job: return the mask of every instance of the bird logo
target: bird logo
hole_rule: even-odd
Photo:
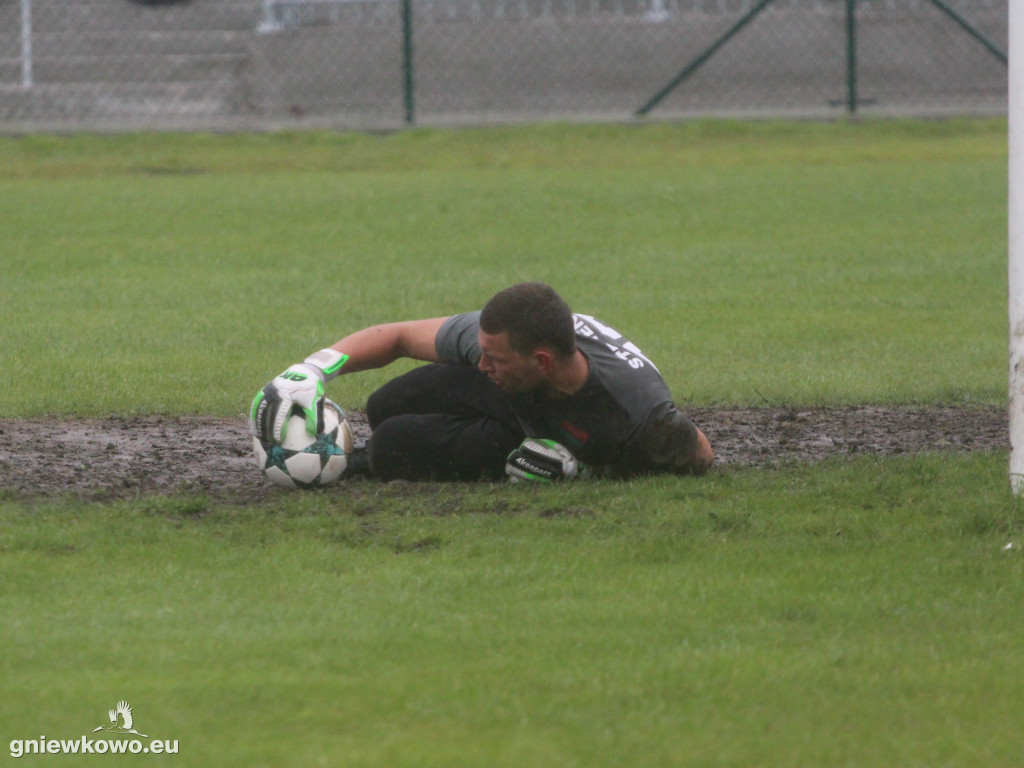
[[[115,708],[108,711],[108,716],[112,725],[109,727],[102,725],[93,730],[94,733],[101,730],[116,733],[130,733],[145,737],[148,736],[133,729],[134,721],[131,707],[127,701],[122,700],[117,703]]]

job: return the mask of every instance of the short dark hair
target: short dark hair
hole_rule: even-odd
[[[480,328],[487,334],[507,333],[510,348],[521,354],[528,354],[543,346],[549,346],[559,355],[564,357],[571,356],[576,350],[574,317],[568,305],[556,291],[546,284],[537,282],[527,282],[511,286],[494,295],[483,308],[480,317]]]

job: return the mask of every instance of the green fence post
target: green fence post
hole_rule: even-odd
[[[401,6],[402,10],[403,41],[402,48],[403,74],[403,84],[405,115],[405,124],[412,125],[415,121],[414,80],[413,61],[413,35],[412,0],[402,0]]]
[[[677,87],[688,78],[708,60],[737,33],[764,10],[774,0],[760,0],[757,5],[752,8],[724,34],[714,42],[691,62],[665,86],[636,111],[636,116],[643,116],[647,114]]]

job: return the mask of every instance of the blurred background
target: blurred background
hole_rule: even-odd
[[[1007,0],[0,0],[0,130],[362,128],[549,120],[631,120],[644,115],[654,119],[698,116],[783,117],[998,115],[1007,111]]]

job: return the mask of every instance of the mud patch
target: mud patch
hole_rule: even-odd
[[[143,494],[188,491],[238,503],[257,501],[281,492],[265,482],[254,465],[245,419],[140,417],[93,420],[0,420],[0,490],[17,498],[72,494],[84,498],[123,498]],[[717,454],[716,467],[767,466],[783,462],[813,462],[836,456],[905,454],[936,451],[955,452],[1002,450],[1009,447],[1006,409],[991,407],[890,408],[865,406],[829,409],[688,409],[693,418],[706,432]],[[363,413],[348,412],[358,437],[366,438],[370,432]]]
[[[687,409],[693,420],[705,430],[716,453],[716,463],[724,465],[766,465],[787,461],[812,462],[838,455],[868,454],[883,455],[929,452],[964,452],[1009,449],[1008,415],[1004,407],[937,407],[919,408],[860,406],[833,409],[803,409],[781,408],[733,410]]]

